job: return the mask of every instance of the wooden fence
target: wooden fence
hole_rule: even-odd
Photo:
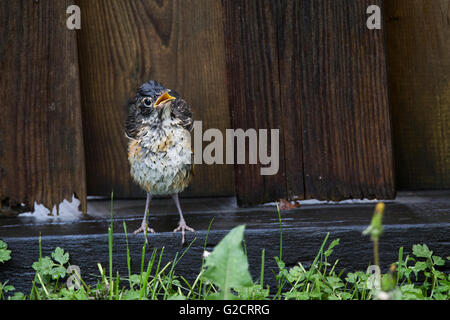
[[[22,203],[29,207],[36,201],[50,208],[64,199],[72,199],[72,193],[82,200],[82,209],[86,211],[86,201],[85,164],[81,116],[79,75],[76,34],[67,30],[65,12],[71,1],[9,1],[0,1],[0,105],[0,206],[4,212],[17,207]]]
[[[391,99],[397,179],[397,187],[403,189],[427,189],[450,188],[450,0],[431,1],[421,0],[392,0],[387,2],[386,11],[386,25],[389,63],[390,71],[390,95]]]
[[[282,132],[281,153],[284,157],[279,175],[264,177],[259,175],[258,166],[243,166],[237,168],[239,179],[235,184],[239,198],[243,203],[256,203],[262,199],[266,201],[285,196],[337,200],[348,198],[392,198],[394,194],[394,182],[391,141],[391,131],[387,92],[387,76],[384,34],[382,30],[368,30],[366,10],[372,4],[382,5],[382,1],[365,0],[351,1],[246,1],[237,6],[234,1],[225,1],[224,7],[231,104],[234,127],[281,128]]]
[[[3,0],[0,5],[0,86],[0,197],[4,212],[22,203],[30,207],[35,201],[50,207],[75,193],[86,210],[86,195],[110,196],[111,190],[119,198],[141,197],[143,193],[131,182],[126,153],[127,141],[123,133],[127,99],[132,97],[137,86],[148,79],[156,79],[181,93],[192,106],[196,120],[202,120],[204,128],[280,129],[280,170],[276,176],[260,176],[260,165],[199,165],[193,182],[186,192],[186,196],[228,196],[236,194],[240,204],[247,205],[291,197],[339,200],[349,198],[391,198],[395,196],[395,178],[402,188],[450,188],[449,73],[449,0],[430,1],[364,0],[257,0],[247,1],[219,0],[115,0],[75,0],[82,12],[82,29],[75,31],[66,29],[66,9],[73,1],[47,1]],[[381,30],[369,30],[366,26],[368,5],[377,5],[384,9],[385,24]],[[396,174],[392,149],[392,133],[394,133]]]

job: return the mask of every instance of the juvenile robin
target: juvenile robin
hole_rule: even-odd
[[[191,179],[193,167],[193,155],[191,147],[190,135],[193,125],[192,113],[187,103],[174,91],[166,88],[156,81],[151,80],[139,87],[135,96],[128,105],[128,116],[126,122],[126,135],[129,139],[128,150],[128,158],[130,163],[132,179],[147,193],[147,197],[144,215],[141,226],[133,234],[147,231],[154,234],[154,230],[147,225],[147,217],[152,196],[161,196],[170,195],[174,201],[180,217],[179,225],[173,232],[182,231],[182,245],[185,241],[185,231],[196,231],[186,224],[180,205],[178,194],[187,187]]]

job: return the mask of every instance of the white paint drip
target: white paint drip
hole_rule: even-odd
[[[21,217],[31,217],[37,220],[41,220],[66,221],[76,221],[82,217],[82,213],[79,209],[80,201],[73,194],[71,202],[67,201],[66,199],[58,205],[59,211],[59,215],[58,213],[56,204],[54,205],[51,211],[43,205],[36,202],[34,204],[34,212],[26,212],[18,215]]]
[[[392,200],[386,200],[370,199],[364,198],[366,199],[350,199],[339,201],[335,201],[319,200],[315,199],[301,200],[291,201],[291,204],[294,204],[294,202],[300,203],[300,205],[321,205],[325,204],[328,205],[349,204],[368,204],[382,202],[389,202]],[[266,203],[262,205],[264,206],[277,206],[277,202],[269,202],[271,203]]]

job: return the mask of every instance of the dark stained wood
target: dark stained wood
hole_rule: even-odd
[[[19,291],[29,294],[35,274],[31,270],[31,266],[39,257],[39,234],[42,234],[42,253],[48,256],[58,246],[70,253],[70,264],[80,266],[83,280],[94,287],[100,279],[97,264],[108,265],[108,251],[109,201],[95,201],[96,218],[68,224],[64,226],[46,223],[20,225],[11,219],[0,219],[0,235],[12,251],[12,260],[0,265],[1,279],[10,279],[9,283]],[[289,268],[300,263],[307,266],[311,265],[327,233],[330,233],[328,244],[339,237],[340,241],[329,258],[330,262],[340,259],[335,271],[353,272],[357,270],[366,270],[373,260],[373,245],[368,236],[360,234],[370,222],[373,214],[374,204],[331,206],[307,206],[281,213],[283,228],[283,260]],[[186,278],[192,284],[200,272],[205,241],[207,240],[206,250],[211,251],[230,230],[240,224],[246,224],[245,242],[250,269],[254,280],[259,279],[261,268],[261,251],[265,248],[265,285],[275,285],[276,279],[272,271],[279,272],[274,257],[279,255],[280,236],[278,223],[272,223],[277,213],[274,207],[243,209],[230,208],[227,201],[220,200],[212,205],[210,199],[186,199],[188,213],[187,220],[197,231],[195,235],[190,233],[186,235],[186,241],[196,239],[176,266],[175,273]],[[401,200],[386,203],[386,213],[383,223],[386,227],[380,242],[380,259],[382,272],[387,272],[390,265],[398,260],[398,249],[404,246],[404,256],[411,253],[413,244],[424,243],[437,255],[446,258],[450,250],[448,231],[450,224],[450,192],[422,193],[401,194]],[[114,246],[113,262],[114,270],[124,276],[128,275],[127,252],[130,252],[132,273],[140,272],[142,249],[144,235],[124,237],[122,224],[125,219],[129,231],[140,225],[142,217],[138,213],[143,210],[143,201],[115,201]],[[173,236],[172,231],[178,222],[178,214],[170,209],[171,200],[153,201],[155,210],[151,216],[151,226],[159,233],[148,235],[146,261],[151,258],[153,248],[160,250],[164,247],[162,266],[186,249],[180,246],[180,235]],[[449,262],[439,270],[449,275],[450,270]],[[214,221],[209,230],[212,217]],[[222,212],[225,206],[228,212]]]
[[[390,93],[392,108],[397,179],[398,189],[450,188],[450,0],[429,1],[425,0],[399,0],[397,1],[386,1],[387,37],[387,42],[390,72]]]
[[[286,140],[286,148],[295,151],[295,146],[303,147],[303,168],[305,198],[337,200],[348,198],[392,198],[394,194],[394,183],[390,119],[388,99],[384,34],[382,30],[369,30],[366,26],[367,15],[366,11],[369,6],[374,4],[382,7],[384,1],[362,0],[349,1],[345,0],[293,1],[281,0],[279,49],[283,112],[287,117],[287,131],[296,136],[294,140]],[[295,165],[300,168],[302,151],[297,151],[294,158],[286,157],[287,167],[295,171]],[[285,174],[290,177],[290,170]],[[299,177],[293,180],[298,183]]]
[[[368,5],[384,5],[381,0],[375,1],[357,0],[353,1],[335,0],[300,1],[248,1],[237,4],[233,1],[223,0],[224,4],[229,93],[234,127],[259,128],[280,128],[282,133],[280,142],[281,170],[280,174],[270,179],[259,176],[259,166],[236,166],[236,189],[241,203],[254,203],[275,200],[281,196],[335,200],[350,198],[391,198],[395,196],[385,50],[383,30],[369,30],[366,26]]]
[[[305,191],[303,152],[303,134],[302,111],[300,101],[304,87],[300,80],[303,71],[300,65],[301,54],[300,49],[300,36],[298,33],[300,29],[300,13],[298,9],[299,1],[290,2],[284,1],[274,1],[273,4],[276,8],[278,28],[278,39],[277,43],[279,59],[280,77],[281,81],[280,86],[280,96],[282,113],[283,135],[285,151],[284,158],[286,169],[286,174],[287,198],[297,197],[303,200]]]
[[[78,0],[83,13],[82,28],[78,38],[81,71],[86,153],[88,194],[93,195],[109,195],[112,189],[117,197],[139,197],[144,194],[130,179],[127,155],[127,140],[124,135],[125,106],[128,98],[134,97],[136,87],[150,79],[154,79],[179,92],[192,107],[195,120],[203,120],[203,131],[209,128],[217,128],[223,131],[231,126],[225,80],[226,68],[225,63],[221,5],[219,1],[199,0],[160,1],[140,0],[95,1]],[[233,167],[222,165],[196,165],[194,181],[183,195],[234,195]]]
[[[311,266],[327,233],[331,233],[327,246],[335,239],[340,239],[339,245],[334,248],[329,260],[332,264],[339,259],[336,270],[348,272],[365,271],[373,260],[373,245],[369,238],[361,235],[362,226],[353,224],[346,227],[341,226],[343,219],[348,219],[349,213],[346,208],[336,209],[337,213],[324,215],[315,208],[295,214],[286,212],[287,219],[295,219],[296,225],[283,229],[283,260],[288,268],[296,267],[300,261],[305,266]],[[450,249],[448,242],[448,232],[437,223],[414,224],[404,228],[404,218],[400,216],[397,224],[389,226],[389,231],[384,233],[380,246],[380,257],[383,273],[387,272],[390,265],[398,260],[398,249],[404,246],[404,255],[412,254],[412,245],[419,243],[426,243],[436,256],[446,257]],[[109,262],[108,234],[83,234],[83,236],[48,236],[43,233],[42,242],[43,256],[49,255],[59,246],[70,254],[70,264],[80,266],[83,279],[87,284],[94,288],[101,278],[97,264],[107,266]],[[245,233],[245,243],[250,270],[254,280],[259,279],[261,270],[261,252],[265,248],[265,286],[272,285],[270,293],[277,292],[275,275],[279,270],[273,257],[279,256],[279,229],[277,225],[265,222],[251,231],[252,219],[269,221],[274,219],[275,212],[265,213],[252,211],[245,219],[249,231]],[[16,238],[3,238],[8,244],[8,249],[12,250],[12,260],[0,266],[1,275],[5,279],[10,279],[9,284],[14,286],[16,290],[28,294],[31,290],[35,274],[30,271],[32,265],[39,257],[38,235]],[[211,251],[226,235],[231,227],[222,220],[223,214],[215,216],[213,228],[210,232],[206,231],[212,217],[204,218],[205,229],[196,231],[196,240],[176,266],[175,274],[186,278],[190,284],[194,283],[202,267],[201,257],[204,251],[204,244],[207,239],[207,250]],[[124,234],[114,234],[113,272],[119,272],[122,277],[128,276],[127,255],[127,247],[131,253],[131,272],[139,274],[144,235],[128,236],[128,246]],[[159,253],[164,246],[164,251],[161,265],[165,265],[185,251],[180,245],[179,237],[173,236],[171,230],[149,236],[147,251],[146,262],[151,259],[151,253],[155,248]],[[364,216],[359,221],[364,225],[370,222],[372,210],[358,209]],[[320,217],[319,221],[310,225],[298,221],[307,215]],[[439,270],[449,275],[450,268],[448,263]],[[101,231],[105,232],[108,221],[104,219]],[[78,233],[88,229],[83,224]],[[428,221],[429,216],[423,216],[415,215]],[[193,235],[187,234],[187,240],[194,239]],[[123,230],[122,224],[118,224],[116,229]],[[137,218],[134,224],[139,225],[141,219]],[[173,217],[172,224],[177,222],[177,217]],[[177,319],[178,311],[173,317],[168,318]],[[435,212],[433,216],[439,216],[440,212]],[[190,215],[191,220],[199,221]],[[220,219],[223,224],[216,223]],[[120,286],[125,286],[125,280]],[[94,222],[89,222],[90,227]]]
[[[4,206],[18,206],[22,203],[29,208],[33,206],[34,202],[41,203],[50,209],[65,199],[71,201],[73,193],[81,202],[82,211],[86,211],[86,196],[85,173],[77,55],[76,34],[66,28],[66,8],[72,3],[68,0],[56,1],[27,1],[5,0],[0,2],[0,75],[0,198]]]
[[[252,129],[282,129],[282,121],[283,117],[280,99],[280,76],[278,66],[277,41],[277,16],[269,1],[260,0],[254,1],[239,1],[223,0],[224,14],[224,25],[227,57],[228,75],[228,88],[233,128]],[[286,195],[286,184],[284,174],[284,146],[283,131],[280,131],[280,167],[277,175],[269,176],[261,176],[260,171],[261,166],[249,164],[235,166],[236,191],[238,203],[242,205],[247,205],[270,201]]]

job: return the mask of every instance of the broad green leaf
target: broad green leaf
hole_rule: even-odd
[[[74,291],[74,299],[79,300],[88,300],[89,298],[84,288],[82,287],[78,290]]]
[[[132,285],[139,285],[141,283],[142,277],[142,276],[138,274],[135,274],[131,275],[130,279],[129,279]]]
[[[413,253],[416,257],[425,258],[431,258],[433,251],[432,251],[428,248],[426,244],[421,245],[419,244],[415,244],[417,245],[413,245]]]
[[[0,263],[3,263],[11,259],[11,250],[7,250],[7,243],[1,240],[0,241]]]
[[[327,277],[328,285],[334,290],[335,290],[344,286],[344,284],[340,278],[333,276],[329,276]]]
[[[348,300],[352,298],[352,294],[351,294],[347,292],[343,292],[339,294],[339,295],[342,301],[343,300]]]
[[[3,291],[6,292],[14,291],[15,289],[15,287],[11,285],[5,285],[7,286],[3,287]]]
[[[427,269],[427,265],[426,262],[424,262],[418,261],[413,268],[413,270],[417,272],[426,270]]]
[[[304,280],[306,276],[305,277],[305,272],[302,270],[300,266],[294,266],[294,267],[290,269],[288,274],[287,277],[288,281],[293,282],[300,282]]]
[[[1,249],[0,250],[0,263],[3,263],[11,259],[11,250]]]
[[[229,293],[230,294],[226,294],[222,291],[216,293],[208,295],[206,298],[206,300],[238,300],[238,297],[233,294]]]
[[[17,292],[15,293],[13,293],[15,294],[7,299],[11,300],[25,300],[26,297],[25,296],[22,292]]]
[[[56,267],[51,269],[50,273],[53,279],[64,278],[66,274],[66,269],[64,267],[58,266]]]
[[[0,250],[3,249],[7,249],[7,243],[1,240],[0,241]]]
[[[358,275],[354,273],[348,273],[346,278],[345,279],[348,283],[352,283],[352,284],[357,282],[358,278]]]
[[[205,265],[206,269],[204,274],[205,278],[216,284],[221,289],[221,293],[210,298],[229,299],[236,298],[231,292],[232,288],[236,289],[253,286],[252,279],[248,269],[248,261],[243,251],[242,246],[245,225],[241,225],[231,230],[228,235],[223,238],[208,257],[206,260]]]
[[[320,288],[317,288],[317,289],[310,293],[309,295],[310,299],[321,299],[322,297],[322,293],[320,292]]]
[[[446,280],[446,276],[445,273],[441,272],[437,270],[432,270],[432,274],[438,279],[444,280],[444,281]]]
[[[32,268],[36,271],[44,275],[46,274],[50,274],[50,272],[53,266],[55,266],[55,264],[51,259],[51,258],[47,256],[42,258],[41,258],[36,262],[33,263]]]
[[[423,295],[421,290],[417,288],[413,287],[415,286],[411,284],[407,285],[405,285],[400,287],[400,291],[402,292],[402,299],[408,300],[412,299],[414,300],[418,299],[423,298]]]
[[[51,254],[53,259],[57,262],[63,265],[69,261],[69,255],[68,253],[64,253],[64,250],[59,247],[58,246],[52,254]]]
[[[443,266],[445,264],[445,260],[442,258],[438,256],[432,256],[433,262],[435,265],[439,266]]]
[[[450,282],[443,280],[445,281],[439,281],[439,286],[434,289],[439,292],[444,292],[448,294],[450,294]]]
[[[140,291],[138,290],[128,290],[122,297],[123,300],[139,300],[140,296]]]
[[[433,296],[434,299],[437,300],[446,300],[448,299],[447,296],[444,295],[440,293],[435,293]]]
[[[238,290],[239,296],[238,294],[239,299],[244,300],[266,300],[269,295],[269,287],[266,288],[268,289],[261,288],[260,284],[254,284],[253,286],[239,289]]]

